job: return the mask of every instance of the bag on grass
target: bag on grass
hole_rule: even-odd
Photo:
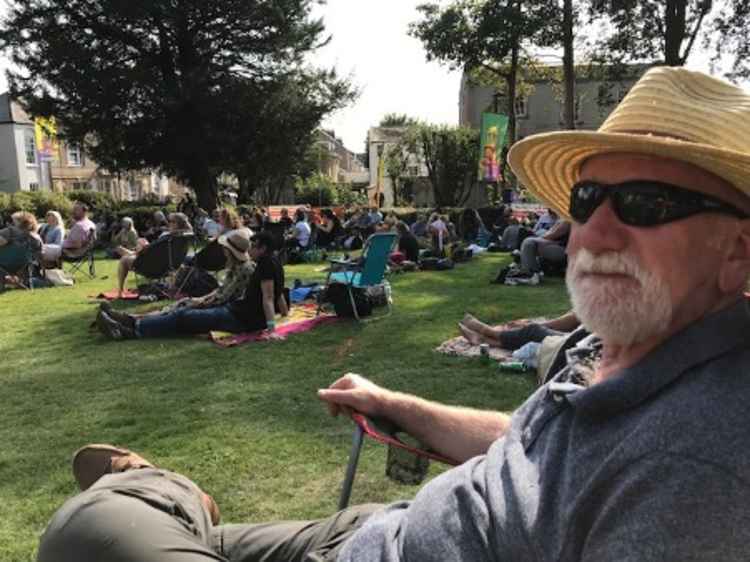
[[[197,267],[182,267],[178,272],[174,282],[175,286],[183,294],[192,297],[202,297],[212,292],[218,288],[218,283],[212,275],[204,270]]]
[[[346,285],[342,283],[331,283],[322,295],[323,302],[329,302],[333,305],[335,312],[338,317],[350,318],[354,317],[354,314],[348,290]],[[368,316],[372,314],[373,305],[364,289],[352,288],[352,293],[356,307],[357,312],[360,317]]]

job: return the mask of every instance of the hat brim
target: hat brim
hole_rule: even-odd
[[[230,243],[226,235],[220,235],[217,240],[218,244],[227,249],[232,253],[235,258],[242,262],[249,261],[250,258],[248,252],[240,252],[233,247]]]
[[[750,196],[750,154],[743,153],[675,139],[646,134],[614,133],[604,133],[593,131],[560,131],[534,135],[514,144],[508,155],[509,165],[520,182],[547,206],[553,209],[562,217],[569,219],[569,199],[571,188],[579,179],[581,165],[592,156],[608,153],[631,153],[659,156],[689,163],[712,173],[728,182],[744,194]]]

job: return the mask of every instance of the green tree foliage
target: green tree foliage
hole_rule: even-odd
[[[562,17],[558,3],[544,0],[453,0],[447,5],[432,3],[420,5],[421,20],[410,25],[410,34],[421,40],[428,54],[428,60],[435,60],[448,64],[451,68],[471,71],[482,69],[505,83],[506,113],[509,117],[509,136],[512,144],[516,135],[515,104],[519,71],[523,68],[524,62],[533,59],[524,51],[531,46],[544,46],[558,44],[562,36]]]
[[[423,162],[427,169],[429,178],[433,187],[436,204],[442,207],[461,206],[466,202],[476,181],[477,166],[479,151],[479,132],[469,128],[438,125],[418,124],[410,127],[395,150],[418,162]]]
[[[730,65],[729,78],[737,80],[750,77],[750,35],[746,32],[750,26],[750,3],[743,0],[589,0],[589,12],[594,22],[600,23],[610,31],[591,43],[593,59],[606,63],[615,77],[621,72],[624,65],[635,62],[684,66],[696,50],[703,48],[714,54],[714,62],[725,62]]]
[[[418,120],[409,116],[405,114],[391,113],[387,113],[381,120],[379,124],[380,127],[401,127],[408,126],[416,124]]]
[[[298,129],[303,119],[290,126],[291,114],[311,110],[314,114],[305,124],[319,120],[321,98],[351,92],[346,83],[331,73],[302,68],[305,57],[327,41],[322,21],[310,17],[313,0],[9,0],[9,13],[0,30],[0,44],[19,70],[8,72],[12,94],[24,101],[30,114],[57,117],[64,137],[74,142],[85,142],[87,151],[100,165],[112,171],[154,168],[183,180],[196,191],[200,205],[211,209],[216,201],[218,174],[237,170],[239,157],[258,162],[259,154],[281,154],[288,145],[304,140]],[[250,130],[266,134],[270,130],[291,130],[291,137],[269,139],[264,147],[248,140]],[[275,103],[266,96],[282,93],[292,82],[295,86],[291,100],[314,98],[310,105],[284,105],[290,98]],[[338,100],[324,99],[323,106],[337,106]]]

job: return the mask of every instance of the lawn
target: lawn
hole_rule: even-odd
[[[54,510],[76,490],[69,468],[70,453],[86,442],[112,442],[133,448],[160,465],[188,475],[217,498],[225,521],[244,522],[324,516],[335,508],[350,443],[351,423],[328,417],[314,392],[347,371],[362,373],[382,385],[449,403],[510,411],[534,390],[533,377],[505,374],[476,360],[444,357],[432,351],[441,341],[457,334],[456,323],[467,310],[493,323],[526,316],[553,315],[567,310],[568,302],[562,280],[549,278],[539,287],[507,287],[488,284],[506,257],[493,255],[479,258],[452,271],[397,275],[391,278],[395,305],[393,316],[365,325],[343,322],[281,342],[253,344],[224,351],[201,339],[110,342],[89,329],[97,306],[88,296],[114,287],[115,261],[97,261],[98,279],[89,281],[79,274],[76,287],[0,294],[0,383],[3,392],[0,419],[0,561],[33,561],[39,536]],[[351,502],[384,502],[413,496],[415,488],[394,485],[384,477],[385,448],[368,443],[365,447]],[[288,266],[286,279],[315,279],[319,266]]]

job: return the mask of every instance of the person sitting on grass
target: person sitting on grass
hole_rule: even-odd
[[[270,339],[279,339],[275,332],[275,316],[277,312],[284,316],[288,315],[288,306],[284,297],[284,271],[273,251],[273,239],[270,234],[263,232],[254,236],[251,241],[241,232],[234,231],[219,237],[218,242],[223,248],[228,259],[247,264],[251,259],[255,264],[243,267],[240,276],[246,280],[241,298],[222,303],[227,291],[211,296],[205,300],[197,299],[194,306],[188,301],[186,306],[178,306],[166,313],[151,314],[139,317],[114,311],[111,307],[104,306],[100,308],[96,323],[100,331],[109,338],[115,340],[138,338],[150,338],[202,334],[214,331],[238,333],[265,330]],[[236,284],[232,283],[232,295],[238,295]],[[253,273],[247,275],[251,268]]]
[[[331,209],[323,209],[321,213],[321,223],[318,227],[317,245],[322,248],[329,249],[335,246],[337,239],[343,235],[342,225],[339,219]]]
[[[567,338],[549,370],[555,375],[511,414],[441,404],[386,388],[352,373],[317,392],[332,416],[354,412],[387,419],[437,453],[462,463],[430,480],[412,499],[385,506],[354,506],[317,521],[215,526],[215,505],[191,480],[159,469],[127,450],[86,449],[74,458],[74,475],[84,492],[67,501],[52,518],[40,542],[37,562],[118,561],[201,562],[218,561],[438,562],[548,561],[565,562],[746,562],[750,537],[750,435],[746,424],[750,391],[750,307],[744,295],[750,264],[750,93],[726,82],[678,67],[651,67],[597,131],[561,131],[528,136],[512,146],[507,160],[516,178],[573,223],[569,247],[570,264],[566,280],[580,328]],[[474,390],[478,381],[462,381]],[[274,395],[268,407],[279,408]],[[492,394],[492,384],[479,391]]]
[[[473,345],[488,344],[489,346],[514,351],[531,342],[541,343],[546,336],[564,335],[572,332],[580,326],[580,322],[573,311],[571,311],[561,316],[544,322],[529,322],[518,326],[503,328],[492,327],[480,321],[468,312],[458,325],[461,334]]]
[[[294,219],[295,223],[291,233],[287,236],[286,243],[288,249],[305,251],[308,248],[311,235],[311,228],[308,222],[307,216],[305,212],[302,208],[298,208],[295,212]]]
[[[404,255],[406,260],[413,263],[418,264],[420,257],[420,250],[418,240],[412,233],[407,224],[402,221],[396,222],[396,230],[399,236],[398,249]]]
[[[169,231],[169,224],[168,219],[163,211],[155,211],[143,236],[148,242],[153,242],[160,238],[165,233]]]
[[[517,281],[522,284],[536,285],[540,282],[541,260],[560,266],[564,265],[566,260],[566,248],[571,228],[570,221],[560,221],[555,223],[550,230],[540,237],[533,236],[525,238],[521,245],[520,254],[520,267],[518,271],[509,273],[507,277]]]
[[[125,283],[128,275],[132,269],[137,257],[142,251],[150,245],[148,241],[144,239],[139,239],[136,248],[132,251],[122,248],[123,254],[119,261],[118,268],[118,298],[121,299],[123,295]],[[170,213],[168,221],[168,230],[162,233],[157,240],[157,242],[171,236],[183,235],[192,233],[192,228],[186,215],[182,213]]]
[[[138,233],[135,228],[133,219],[130,217],[123,217],[120,228],[112,237],[110,243],[110,247],[105,251],[110,258],[119,259],[126,255],[130,255],[135,252],[138,245]]]

